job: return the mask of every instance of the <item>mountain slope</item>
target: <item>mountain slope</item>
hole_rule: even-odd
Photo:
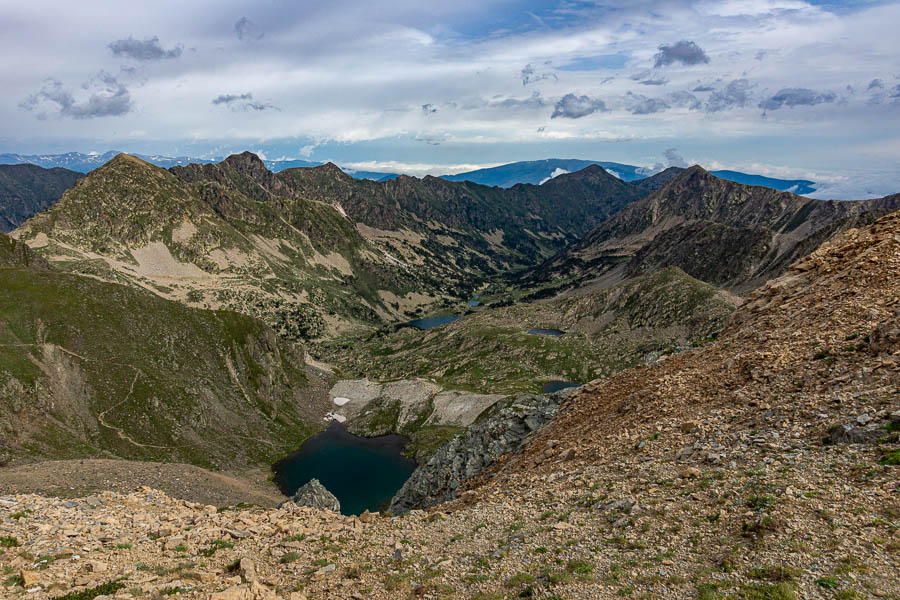
[[[35,217],[14,233],[64,269],[138,285],[166,297],[205,307],[235,309],[264,319],[285,337],[309,339],[346,329],[399,320],[449,302],[465,300],[485,278],[537,264],[638,196],[638,192],[597,167],[562,177],[545,186],[521,185],[509,190],[430,179],[400,178],[388,182],[356,181],[333,164],[273,173],[252,153],[242,153],[219,163],[163,169],[124,154],[93,171],[50,210]]]
[[[339,367],[344,375],[385,381],[425,377],[449,388],[469,389],[482,393],[505,393],[540,392],[544,383],[556,380],[581,383],[600,378],[716,335],[734,310],[734,298],[710,285],[699,282],[674,267],[628,281],[599,292],[501,308],[482,309],[439,328],[425,332],[406,327],[386,336],[326,346],[325,359]],[[528,334],[532,328],[565,331],[561,337]]]
[[[525,447],[492,461],[492,449],[504,445],[503,430],[464,451],[480,452],[495,465],[478,480],[467,482],[454,502],[388,519],[366,514],[356,518],[289,504],[278,510],[246,508],[217,512],[145,488],[130,494],[101,494],[102,506],[88,498],[74,503],[35,495],[3,497],[12,517],[0,525],[8,545],[57,548],[60,530],[70,539],[64,549],[99,545],[98,539],[129,540],[128,547],[109,546],[91,560],[102,564],[78,579],[71,577],[72,561],[7,552],[12,569],[25,568],[29,586],[81,592],[107,586],[138,587],[162,595],[189,586],[196,597],[273,599],[301,593],[311,598],[355,595],[381,600],[418,596],[440,598],[700,598],[704,600],[793,600],[800,598],[900,598],[897,472],[900,455],[900,361],[900,288],[900,213],[863,228],[843,233],[751,296],[716,342],[594,383],[564,400],[547,426],[533,419],[507,418]],[[504,407],[515,416],[527,411],[527,398]],[[242,530],[227,544],[213,543],[219,532]],[[156,567],[154,576],[135,568],[135,557]],[[7,583],[13,593],[25,592],[25,577]]]
[[[0,315],[0,425],[7,448],[15,460],[108,456],[145,460],[173,460],[220,468],[237,469],[265,464],[295,449],[303,438],[319,427],[328,405],[324,382],[305,366],[303,349],[281,341],[259,321],[231,312],[192,309],[132,288],[35,267],[23,245],[1,236],[0,245]],[[24,256],[16,267],[10,256]]]
[[[23,164],[21,165],[0,165],[0,231],[8,232],[14,229],[36,214],[48,208],[56,202],[66,190],[72,187],[83,176],[79,173],[61,168],[44,169],[35,165]]]
[[[678,174],[661,188],[627,207],[592,231],[576,244],[546,262],[524,279],[531,285],[562,278],[582,281],[608,274],[623,263],[631,261],[629,265],[616,271],[619,275],[649,272],[656,268],[674,265],[701,280],[738,289],[746,290],[783,271],[791,261],[814,249],[809,240],[823,241],[820,233],[827,231],[833,234],[856,223],[900,207],[900,195],[861,201],[821,201],[757,186],[749,186],[722,180],[696,166]]]

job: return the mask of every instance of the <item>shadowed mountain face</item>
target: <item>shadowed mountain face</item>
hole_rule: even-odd
[[[655,192],[631,204],[586,235],[582,240],[553,257],[522,279],[530,285],[559,281],[582,282],[604,276],[611,281],[669,266],[677,266],[698,279],[738,290],[747,290],[782,272],[791,262],[810,252],[831,236],[850,227],[868,223],[886,212],[900,208],[900,195],[861,201],[820,201],[763,187],[745,185],[720,179],[695,166],[679,173]]]
[[[8,232],[14,229],[36,214],[47,209],[57,201],[67,189],[71,188],[84,175],[62,168],[45,169],[31,164],[18,164],[16,165],[0,165],[0,231]]]
[[[286,338],[315,338],[353,326],[400,320],[454,299],[467,298],[476,285],[500,273],[533,267],[638,197],[640,192],[597,167],[557,178],[541,186],[520,185],[507,190],[439,179],[402,177],[387,182],[357,181],[332,164],[271,173],[255,155],[245,152],[218,163],[163,169],[123,154],[90,173],[54,207],[25,224],[14,234],[64,269],[129,283],[196,306],[232,309],[263,318]]]
[[[232,312],[193,309],[133,288],[52,270],[23,244],[0,233],[0,403],[0,424],[6,449],[17,460],[78,458],[101,455],[132,459],[185,461],[204,466],[236,468],[267,463],[291,450],[317,427],[329,406],[324,384],[314,370],[306,369],[303,349],[278,339],[271,330],[255,319]]]

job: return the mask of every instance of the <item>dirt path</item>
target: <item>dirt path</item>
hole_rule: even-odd
[[[252,475],[235,476],[211,471],[187,464],[146,462],[102,459],[51,461],[20,465],[0,469],[0,494],[36,493],[41,495],[74,498],[109,490],[126,493],[143,485],[161,490],[173,497],[199,503],[225,506],[246,503],[269,507],[275,506],[285,499],[265,477],[261,471]]]
[[[55,344],[17,343],[19,344],[2,344],[0,347],[41,347],[45,345],[50,345],[64,353],[84,361],[102,362],[122,367],[126,367],[134,370],[135,374],[127,394],[121,401],[106,409],[97,415],[98,422],[102,426],[115,431],[118,437],[138,447],[160,449],[176,449],[180,447],[176,446],[170,446],[147,444],[142,443],[135,440],[125,433],[123,429],[107,423],[104,418],[110,411],[114,410],[128,401],[132,394],[137,381],[141,374],[141,370],[132,365],[101,359],[92,358],[84,356]],[[226,361],[231,369],[230,362],[226,356]],[[246,398],[246,393],[241,386],[242,391]],[[239,386],[239,382],[235,381]]]

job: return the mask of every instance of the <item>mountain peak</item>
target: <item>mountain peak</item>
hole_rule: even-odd
[[[250,170],[255,171],[261,169],[267,170],[264,163],[257,154],[247,151],[230,155],[222,162],[226,165],[239,170]]]
[[[119,153],[100,168],[110,167],[108,168],[131,167],[136,166],[153,167],[151,164],[136,156],[125,153]]]

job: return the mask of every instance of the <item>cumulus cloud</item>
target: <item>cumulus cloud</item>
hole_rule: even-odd
[[[667,162],[667,167],[675,167],[686,168],[688,165],[683,156],[678,153],[677,148],[673,147],[665,150],[664,152],[664,156]]]
[[[706,84],[702,84],[697,86],[691,91],[696,92],[708,92],[715,91],[715,87],[711,85]]]
[[[247,42],[258,41],[264,36],[264,33],[256,23],[244,16],[237,21],[234,26],[234,32],[239,40]]]
[[[262,111],[270,109],[277,110],[281,109],[271,104],[254,101],[252,93],[248,93],[241,94],[222,94],[215,98],[210,102],[214,105],[223,105],[227,106],[233,110],[238,110],[247,111],[251,110],[256,111]]]
[[[428,103],[430,104],[423,104],[421,107],[423,114],[427,115],[436,113],[438,109],[432,104]]]
[[[523,86],[552,78],[553,79],[558,81],[558,77],[553,72],[537,73],[533,64],[529,63],[522,69],[520,74],[521,76]]]
[[[107,47],[111,50],[114,55],[141,61],[147,61],[173,59],[180,57],[183,50],[182,46],[178,45],[169,50],[165,50],[162,46],[157,36],[142,40],[137,40],[130,36],[125,39],[121,39],[111,42]]]
[[[626,109],[633,114],[638,115],[652,114],[665,111],[671,107],[664,100],[657,98],[653,98],[628,92],[625,99]]]
[[[607,109],[605,104],[602,100],[591,98],[585,95],[577,96],[573,93],[569,93],[556,103],[551,118],[563,118],[576,119],[584,117],[597,112],[605,112]]]
[[[705,64],[710,62],[709,58],[703,50],[693,41],[683,40],[671,45],[660,45],[658,48],[659,52],[654,56],[655,62],[654,66],[657,68],[671,65],[675,63],[680,63],[684,65],[690,65]]]
[[[696,110],[700,108],[702,104],[700,100],[692,93],[685,91],[670,92],[666,97],[668,103],[676,107],[685,107],[691,110]]]
[[[738,107],[747,107],[751,100],[751,92],[752,84],[746,79],[737,79],[732,81],[722,90],[713,92],[707,101],[706,110],[709,112],[717,112]]]
[[[868,85],[867,90],[880,89],[884,89],[884,82],[881,78],[876,78],[871,81]]]
[[[36,114],[39,119],[45,119],[52,116],[70,118],[79,120],[110,116],[119,116],[129,113],[133,106],[129,90],[113,76],[101,71],[96,77],[82,84],[82,88],[89,91],[89,96],[81,102],[56,79],[48,79],[38,92],[29,96],[19,104],[22,109]]]
[[[819,92],[806,88],[784,88],[771,97],[766,99],[759,103],[759,107],[765,110],[777,110],[783,107],[787,107],[792,108],[796,106],[812,106],[824,103],[832,103],[837,99],[837,95],[832,92]]]

